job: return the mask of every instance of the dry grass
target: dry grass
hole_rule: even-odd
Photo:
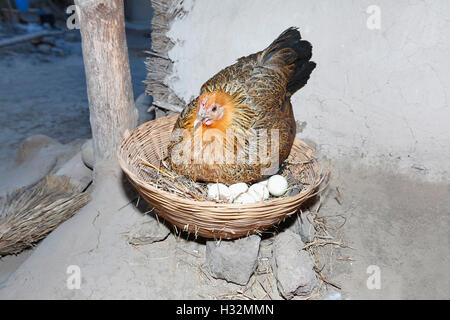
[[[341,285],[333,282],[329,280],[329,276],[333,273],[333,268],[334,260],[348,262],[354,261],[351,257],[345,256],[347,257],[335,256],[341,254],[335,252],[335,248],[346,248],[354,250],[355,249],[346,244],[339,232],[346,222],[346,216],[339,214],[325,216],[320,214],[320,210],[322,206],[321,197],[319,196],[319,202],[315,210],[310,208],[310,213],[312,217],[310,221],[315,230],[315,234],[314,241],[306,244],[302,249],[308,251],[314,259],[315,265],[314,269],[316,272],[318,277],[321,281],[321,285],[316,292],[316,297],[320,295],[322,289],[326,289],[330,286],[341,291]],[[343,198],[338,188],[336,186],[336,195],[335,200],[341,205]]]
[[[59,225],[72,216],[90,200],[90,195],[87,193],[81,193],[73,186],[69,183],[69,179],[65,177],[47,176],[35,184],[18,190],[0,199],[0,255],[16,254],[33,245],[40,240],[44,238]]]
[[[207,200],[207,184],[203,183],[197,182],[186,176],[180,175],[170,169],[162,159],[161,164],[165,168],[158,167],[143,160],[140,164],[145,167],[142,169],[152,177],[148,182],[156,188],[188,198],[190,198],[201,201]]]
[[[155,105],[167,105],[165,104],[181,105],[185,104],[167,84],[165,79],[172,73],[173,65],[173,61],[168,57],[168,53],[174,44],[166,34],[169,29],[172,22],[175,18],[179,18],[186,14],[183,8],[183,0],[152,0],[152,7],[154,11],[152,22],[152,46],[151,51],[147,52],[148,56],[145,63],[147,67],[147,77],[145,81],[146,87],[146,93],[153,96]]]
[[[155,188],[179,195],[183,197],[201,201],[207,201],[207,183],[197,182],[187,176],[181,175],[171,170],[165,161],[161,159],[159,167],[145,161],[138,163],[143,166],[142,170],[149,174],[151,177],[147,182],[155,187]],[[305,185],[308,185],[309,183],[303,174],[303,165],[307,163],[311,163],[311,161],[301,162],[291,162],[285,161],[279,173],[278,173],[286,178],[289,184],[288,188],[284,195],[277,197],[270,196],[268,201],[285,198],[301,192]],[[231,203],[227,201],[213,200],[218,203]]]

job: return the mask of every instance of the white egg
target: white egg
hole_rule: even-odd
[[[252,204],[258,202],[253,196],[248,193],[243,193],[234,200],[234,203],[239,204]]]
[[[208,193],[207,198],[211,200],[216,200],[216,201],[220,200],[229,201],[231,198],[231,194],[229,189],[225,184],[219,183],[211,183],[207,185],[208,191]]]
[[[268,199],[269,197],[269,192],[267,188],[267,187],[260,183],[258,183],[251,186],[250,187],[248,191],[248,195],[249,194],[258,201],[262,201]]]
[[[286,191],[288,187],[288,184],[287,179],[280,175],[275,175],[271,177],[270,177],[268,181],[267,188],[271,195],[275,196],[279,196],[283,195]]]
[[[264,180],[257,183],[260,184],[261,184],[267,187],[268,181],[269,180]]]
[[[235,199],[240,195],[248,191],[248,185],[245,183],[237,183],[229,186],[229,190],[231,195],[231,199]]]

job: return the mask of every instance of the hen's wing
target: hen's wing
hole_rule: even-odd
[[[284,114],[283,108],[285,100],[305,84],[315,66],[314,62],[309,61],[312,54],[312,48],[309,42],[302,40],[299,31],[294,28],[289,28],[284,32],[264,50],[240,59],[234,64],[222,70],[204,84],[201,89],[200,94],[207,92],[224,91],[236,99],[237,105],[241,105],[241,111],[243,115],[253,120],[247,124],[251,127],[257,126],[257,120],[271,115]],[[243,125],[242,122],[236,125]]]
[[[285,98],[286,93],[287,77],[284,70],[273,68],[272,66],[261,63],[261,56],[264,52],[259,52],[249,56],[240,58],[236,63],[222,70],[210,79],[201,87],[200,94],[208,92],[222,91],[227,93],[236,98],[238,103],[247,105],[258,109],[267,106],[281,105]]]

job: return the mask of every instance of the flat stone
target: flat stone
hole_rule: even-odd
[[[92,139],[88,139],[83,145],[81,149],[81,154],[83,163],[89,168],[92,169],[94,168],[94,160],[93,143]]]
[[[319,283],[314,270],[314,261],[307,251],[302,250],[304,244],[299,235],[294,233],[290,230],[286,230],[276,236],[273,245],[273,270],[277,283],[278,290],[283,297],[287,299],[291,299],[295,296],[310,296]]]
[[[170,234],[170,230],[163,224],[156,221],[155,219],[151,218],[151,220],[133,225],[128,235],[128,242],[133,245],[145,245],[165,240],[168,236]]]
[[[37,135],[31,136],[25,139],[19,147],[16,155],[16,159],[15,159],[17,163],[21,163],[33,157],[42,149],[50,145],[60,145],[60,143],[54,139],[44,135],[39,134]]]
[[[256,234],[248,237],[230,241],[226,240],[218,241],[207,241],[206,248],[206,261],[209,267],[213,277],[242,285],[247,284],[257,265],[257,260],[261,238]]]
[[[293,223],[287,229],[299,235],[300,235],[302,242],[307,243],[313,242],[315,237],[315,229],[313,225],[310,221],[312,221],[313,217],[311,213],[307,212],[303,212],[302,214],[298,213],[296,216],[292,217]]]

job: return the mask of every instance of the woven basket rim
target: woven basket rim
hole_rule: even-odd
[[[324,190],[326,186],[316,190],[329,174],[330,170],[324,171],[320,162],[314,154],[314,149],[299,139],[295,139],[292,149],[292,159],[301,161],[300,166],[304,166],[306,180],[301,191],[296,195],[274,198],[250,204],[222,203],[209,200],[199,200],[190,198],[168,191],[161,189],[154,185],[142,175],[142,170],[138,165],[144,161],[155,164],[160,162],[167,149],[166,149],[175,122],[178,115],[172,115],[147,122],[139,126],[125,136],[117,152],[118,162],[130,182],[138,191],[141,197],[152,206],[157,214],[174,225],[176,231],[181,230],[208,238],[219,238],[232,239],[251,234],[258,233],[275,225],[296,212],[305,201]]]
[[[117,155],[119,163],[122,169],[132,181],[141,187],[149,189],[154,192],[159,193],[168,197],[176,197],[179,201],[196,206],[201,206],[206,208],[211,206],[218,207],[241,209],[252,209],[259,208],[268,203],[275,205],[279,203],[280,205],[288,200],[292,200],[294,201],[307,196],[311,197],[310,192],[314,191],[317,187],[317,185],[309,185],[296,195],[285,197],[272,199],[250,204],[221,203],[208,200],[197,200],[183,197],[175,193],[172,193],[162,189],[157,188],[142,179],[128,169],[128,166],[122,158],[120,150],[121,151],[123,143],[135,132],[140,131],[143,127],[148,126],[148,121],[146,123],[142,124],[131,131],[123,140],[118,150]],[[315,161],[319,168],[321,177],[318,186],[325,178],[327,174],[323,174],[322,166],[315,156],[311,160]],[[295,138],[295,142],[311,149],[315,150],[299,139]],[[173,118],[178,117],[178,115],[172,115],[165,118]],[[150,122],[164,118],[160,118],[149,121]]]

